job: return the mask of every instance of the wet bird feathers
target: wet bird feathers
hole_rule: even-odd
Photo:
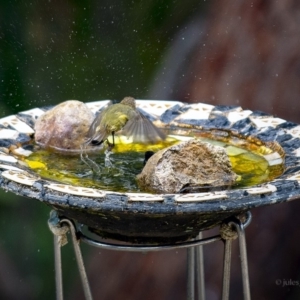
[[[104,110],[96,117],[91,126],[87,135],[88,139],[86,143],[101,144],[110,134],[114,135],[114,133],[120,131],[123,135],[132,137],[134,142],[149,143],[154,143],[165,139],[165,134],[159,129],[145,116],[135,108],[135,102],[133,98],[127,97],[117,104],[111,105]]]

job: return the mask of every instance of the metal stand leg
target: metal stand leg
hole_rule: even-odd
[[[197,291],[198,299],[203,300],[205,299],[205,294],[204,271],[203,248],[200,244],[199,246],[191,247],[187,249],[187,299],[191,300],[195,300],[195,286],[197,287]],[[201,231],[196,239],[202,240],[202,232]]]
[[[76,258],[79,271],[84,291],[85,299],[92,300],[92,296],[88,280],[85,269],[81,251],[79,244],[79,240],[77,237],[77,232],[75,226],[71,220],[65,219],[61,220],[55,211],[51,211],[50,216],[48,223],[50,229],[54,235],[54,244],[55,266],[56,294],[56,298],[59,300],[63,300],[63,291],[62,274],[61,251],[61,246],[66,245],[67,241],[66,235],[69,230],[71,235]]]
[[[225,240],[224,254],[223,269],[223,276],[222,295],[222,300],[228,300],[229,298],[230,278],[230,274],[231,258],[232,240]]]
[[[54,247],[55,267],[55,272],[56,292],[56,299],[59,300],[63,300],[63,292],[62,273],[61,254],[61,247],[59,243],[59,237],[55,235],[54,236]]]
[[[190,300],[194,300],[195,298],[195,254],[194,247],[191,247],[187,249],[187,299]]]
[[[220,229],[220,233],[225,244],[224,251],[223,274],[222,300],[229,300],[230,278],[231,254],[232,245],[232,241],[237,238],[239,238],[239,243],[241,264],[242,274],[243,290],[244,300],[250,300],[250,290],[248,270],[245,233],[244,229],[250,224],[251,220],[251,216],[250,212],[246,212],[246,219],[244,224],[239,219],[235,218],[231,221],[227,223],[223,223]]]
[[[243,284],[243,289],[244,299],[246,300],[250,300],[251,298],[250,293],[249,274],[248,269],[247,254],[246,245],[245,230],[244,232],[245,225],[243,224],[238,220],[235,222],[231,222],[235,227],[237,230],[239,238],[240,257],[241,263],[242,276]]]
[[[204,263],[203,250],[203,246],[196,246],[198,247],[194,247],[195,251],[196,261],[196,280],[197,286],[198,300],[205,300],[205,290]],[[203,235],[201,231],[198,236],[198,239],[202,239]]]
[[[88,280],[85,269],[81,251],[79,244],[79,240],[77,238],[76,234],[76,230],[73,223],[70,220],[64,219],[60,222],[65,223],[67,223],[70,229],[74,249],[78,267],[83,287],[85,298],[85,299],[89,300],[93,300]]]

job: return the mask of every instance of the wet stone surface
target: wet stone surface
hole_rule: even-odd
[[[94,114],[90,110],[84,103],[76,100],[70,100],[62,103],[49,110],[39,117],[36,122],[34,127],[35,131],[35,139],[36,143],[45,148],[53,149],[64,152],[80,150],[80,145],[84,142],[84,138],[94,118]]]
[[[179,193],[184,187],[211,186],[220,186],[225,187],[230,186],[234,183],[238,176],[233,171],[226,151],[221,147],[206,143],[194,139],[189,141],[180,143],[162,150],[156,153],[149,159],[142,172],[137,178],[138,183],[142,190],[155,193]]]

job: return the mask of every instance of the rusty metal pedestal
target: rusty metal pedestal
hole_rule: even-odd
[[[250,300],[250,291],[247,256],[246,245],[245,229],[251,221],[251,213],[247,211],[245,221],[241,222],[239,218],[233,218],[221,224],[220,235],[213,236],[208,238],[203,238],[201,231],[196,239],[176,244],[160,245],[143,245],[135,244],[127,245],[107,243],[90,238],[83,234],[76,226],[72,220],[65,218],[60,218],[55,211],[52,211],[48,224],[54,236],[55,269],[56,281],[56,292],[57,300],[63,300],[62,264],[61,257],[61,248],[66,242],[66,235],[68,231],[70,232],[85,296],[87,300],[93,299],[85,269],[79,242],[83,242],[89,245],[109,250],[128,251],[140,252],[170,250],[181,248],[187,248],[187,299],[192,300],[196,299],[205,300],[205,286],[204,273],[203,246],[218,241],[224,241],[223,273],[222,300],[229,300],[230,273],[232,240],[238,237],[239,243],[244,300]]]

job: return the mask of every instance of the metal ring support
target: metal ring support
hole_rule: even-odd
[[[204,239],[186,242],[176,244],[154,245],[122,245],[100,242],[95,240],[87,237],[80,232],[79,233],[79,239],[83,242],[89,245],[110,250],[127,251],[139,252],[152,251],[170,250],[183,248],[187,248],[209,244],[221,240],[221,236],[219,235],[214,236],[209,238],[204,238]]]

